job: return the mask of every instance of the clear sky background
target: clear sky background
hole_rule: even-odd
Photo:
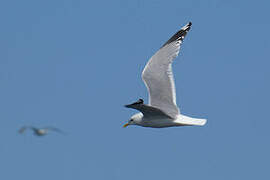
[[[86,180],[93,179],[97,180],[180,179],[188,180],[269,179],[270,126],[269,109],[270,95],[269,72],[270,62],[269,56],[270,44],[269,1],[198,0],[134,0],[130,1],[124,0],[105,1],[97,0],[48,0],[44,1],[30,0],[1,0],[0,5],[0,174],[0,180],[26,179],[31,180]],[[177,93],[177,102],[183,114],[195,117],[208,118],[208,123],[203,127],[186,127],[155,129],[131,126],[125,129],[121,126],[137,111],[122,106],[134,102],[139,98],[148,99],[146,89],[141,79],[141,72],[149,58],[177,31],[190,20],[194,25],[185,39],[179,56],[174,62],[173,69],[175,77]],[[23,135],[18,134],[17,130],[24,125],[33,125],[39,127],[54,126],[66,131],[67,135],[51,133],[44,137],[34,137],[30,131]]]

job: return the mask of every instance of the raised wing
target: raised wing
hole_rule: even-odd
[[[148,90],[149,94],[149,105],[157,108],[161,110],[170,116],[174,118],[180,113],[176,103],[176,96],[175,87],[172,69],[172,62],[178,55],[180,50],[180,46],[183,40],[189,30],[190,30],[192,23],[190,22],[186,25],[169,39],[151,58],[148,62],[144,69],[142,73],[142,78]]]
[[[131,108],[135,109],[143,113],[144,117],[156,117],[154,116],[158,117],[171,118],[173,118],[169,116],[161,110],[157,108],[144,104],[142,99],[140,99],[136,102],[128,105],[124,105],[126,106],[124,107]]]
[[[25,127],[21,127],[18,131],[20,134],[24,133],[27,128],[28,127],[23,126]]]
[[[21,127],[18,131],[21,135],[23,133],[27,130],[25,129],[30,129],[35,130],[35,128],[31,126],[25,126]]]

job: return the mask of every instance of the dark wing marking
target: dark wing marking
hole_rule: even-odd
[[[141,98],[140,100],[134,103],[127,105],[125,105],[125,107],[135,109],[143,113],[144,116],[146,117],[150,116],[151,117],[161,117],[172,118],[161,110],[152,106],[151,106],[144,104],[143,105],[143,101]]]
[[[175,41],[182,41],[186,35],[189,30],[190,30],[192,24],[190,21],[185,27],[181,29],[170,38],[162,47],[166,46],[166,45],[171,43]]]

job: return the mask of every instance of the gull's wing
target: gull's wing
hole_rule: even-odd
[[[157,116],[155,117],[173,118],[169,116],[161,110],[157,108],[144,104],[143,105],[143,101],[142,99],[138,99],[140,100],[136,102],[128,105],[125,105],[125,107],[130,108],[132,108],[137,110],[143,113],[144,117],[152,117]]]
[[[34,130],[37,129],[31,126],[25,126],[21,127],[18,131],[21,135],[23,133],[27,130],[25,129],[30,129]]]
[[[49,131],[53,131],[63,134],[65,134],[63,131],[57,128],[53,127],[44,127],[46,128],[42,128]]]
[[[21,134],[24,133],[27,128],[28,127],[22,127],[17,131]]]
[[[148,62],[144,69],[142,73],[142,78],[148,90],[149,96],[149,105],[157,108],[161,110],[170,116],[175,118],[179,114],[179,110],[176,103],[176,96],[175,87],[172,69],[172,61],[177,57],[180,50],[180,46],[183,40],[189,30],[190,30],[192,23],[190,22],[186,25],[169,39],[151,58]]]

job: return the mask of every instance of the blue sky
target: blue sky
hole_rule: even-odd
[[[0,85],[0,179],[23,179],[32,180],[63,179],[67,180],[102,179],[124,180],[151,179],[159,180],[168,179],[205,179],[212,180],[243,179],[248,180],[269,178],[269,153],[270,149],[269,136],[270,66],[269,55],[270,43],[269,2],[265,1],[177,0],[168,1],[154,0],[145,1],[141,0],[90,1],[80,0],[33,1],[5,0],[0,2]],[[120,128],[136,111],[124,108],[123,105],[133,102],[140,98],[147,100],[147,92],[140,76],[141,72],[149,58],[155,53],[166,40],[190,20],[194,23],[185,40],[180,53],[173,66],[177,91],[177,101],[182,113],[191,116],[208,118],[208,123],[203,127],[192,127],[156,129],[138,127]],[[21,136],[16,132],[22,125],[55,126],[67,132],[67,135],[52,133],[45,137],[35,137],[29,132]]]

